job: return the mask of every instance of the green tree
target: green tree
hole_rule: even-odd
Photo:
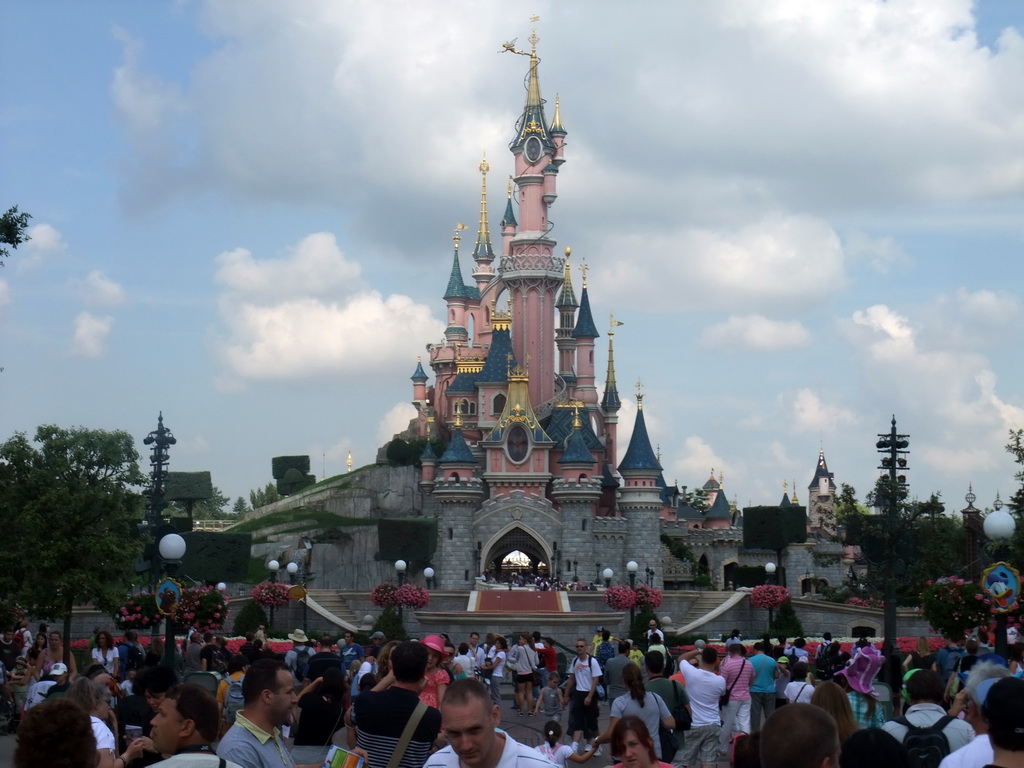
[[[19,212],[18,206],[14,206],[0,216],[0,265],[4,264],[1,260],[9,255],[8,245],[14,249],[31,238],[25,234],[31,214]]]
[[[1008,559],[1014,563],[1024,563],[1024,508],[1024,429],[1009,430],[1009,441],[1005,447],[1012,456],[1019,469],[1014,476],[1020,485],[1007,501],[1008,511],[1013,514],[1017,524],[1008,555]]]
[[[250,504],[253,510],[277,501],[281,498],[275,483],[269,481],[264,488],[260,489],[250,490]]]
[[[24,433],[17,433],[0,446],[3,480],[0,484],[0,513],[5,521],[5,534],[0,540],[0,593],[15,599],[30,615],[63,620],[66,655],[69,651],[71,617],[73,606],[90,602],[112,612],[122,599],[134,573],[133,564],[142,549],[142,542],[134,533],[135,522],[141,519],[142,497],[134,488],[144,483],[133,438],[128,432],[39,426],[32,443]]]
[[[245,500],[241,495],[235,501],[230,514],[240,517],[250,510]]]

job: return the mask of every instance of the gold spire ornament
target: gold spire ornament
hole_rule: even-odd
[[[637,391],[636,395],[637,399],[637,411],[642,410],[643,404],[643,386],[642,382],[639,378],[636,383],[636,387]]]
[[[347,469],[348,473],[351,473],[353,464],[352,453],[350,449],[347,456]]]
[[[455,245],[455,250],[458,251],[461,240],[461,236],[460,232],[468,228],[466,225],[460,222],[455,225],[454,232],[452,239]]]
[[[582,286],[584,289],[587,288],[587,278],[588,266],[585,259],[583,259],[580,266],[582,278]]]

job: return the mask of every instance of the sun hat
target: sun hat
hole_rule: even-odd
[[[287,637],[294,642],[301,643],[307,643],[309,639],[303,630],[297,629],[292,633],[288,634]]]
[[[883,662],[883,658],[877,649],[870,645],[859,649],[853,658],[844,669],[837,671],[837,675],[843,675],[847,680],[851,689],[865,695],[876,696],[872,683]]]
[[[444,639],[437,635],[428,635],[421,641],[423,645],[443,656],[447,656],[445,649]]]
[[[789,658],[784,655],[775,660],[777,664],[784,664],[788,666],[789,662]]]

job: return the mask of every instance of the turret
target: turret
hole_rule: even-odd
[[[621,406],[621,402],[617,388],[615,374],[613,341],[615,328],[624,323],[615,320],[613,314],[609,313],[610,325],[608,336],[608,353],[605,389],[601,402],[602,409],[604,416],[606,454],[614,461],[617,449],[617,428],[618,412]]]
[[[494,276],[494,269],[492,264],[495,259],[495,255],[491,241],[487,212],[487,200],[486,177],[490,168],[485,156],[479,166],[482,178],[482,183],[480,213],[477,238],[473,253],[473,257],[476,265],[473,274],[478,290],[482,291],[486,285]]]
[[[559,355],[559,374],[568,381],[574,382],[575,378],[574,365],[576,342],[573,336],[573,332],[575,325],[575,312],[578,306],[571,279],[570,262],[571,248],[565,247],[565,263],[562,287],[555,305],[559,312],[559,323],[556,332],[556,343]]]
[[[581,422],[578,408],[574,410],[572,431],[565,442],[564,452],[557,462],[562,470],[564,479],[583,479],[593,472],[594,467],[597,463],[593,456],[587,448],[585,439],[581,430],[582,422]]]
[[[444,297],[448,305],[447,327],[445,331],[445,339],[452,344],[469,342],[466,317],[469,300],[479,300],[479,291],[476,287],[467,286],[464,281],[459,260],[459,246],[461,239],[460,230],[467,228],[462,224],[458,224],[453,235],[454,246],[453,261],[450,276]]]
[[[413,375],[410,377],[413,384],[413,399],[412,403],[418,410],[422,410],[427,404],[426,383],[428,378],[422,366],[421,358],[417,355],[417,365]]]
[[[563,126],[560,111],[560,102],[559,97],[556,93],[555,107],[554,114],[549,131],[556,148],[556,154],[552,161],[556,168],[562,165],[565,161],[563,152],[564,148],[565,138],[567,132]]]
[[[502,234],[502,256],[511,256],[511,243],[516,231],[518,225],[513,208],[513,182],[511,176],[508,181],[507,194],[507,201],[506,208],[500,223]]]
[[[577,397],[591,407],[596,407],[598,402],[595,380],[595,370],[594,357],[595,339],[599,337],[592,315],[586,278],[586,264],[581,267],[583,279],[579,310],[572,336],[576,343],[576,363]]]

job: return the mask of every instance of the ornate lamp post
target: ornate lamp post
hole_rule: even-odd
[[[648,586],[653,586],[653,579],[655,574],[655,570],[650,567],[646,567],[645,571],[647,578],[646,582]]]
[[[613,570],[610,568],[605,568],[602,574],[605,582],[606,589],[610,588],[612,579],[614,574]]]
[[[428,567],[424,569],[424,575],[426,582],[427,589],[434,589],[434,583],[435,571],[432,567]]]
[[[982,574],[982,583],[987,589],[989,584],[989,574],[996,570],[1005,570],[1017,583],[1009,586],[1019,590],[1019,574],[1002,560],[1006,557],[1007,546],[1015,531],[1016,524],[1012,515],[1002,509],[1002,503],[998,498],[994,504],[995,510],[984,518],[983,529],[986,537],[994,543],[994,557],[998,561]],[[1014,607],[1011,602],[996,613],[996,637],[995,652],[1004,658],[1008,658],[1008,646],[1006,632],[1006,612]]]
[[[268,562],[267,567],[270,573],[269,578],[269,583],[276,583],[280,564],[276,559],[273,559]],[[269,608],[269,624],[272,629],[274,625],[274,607],[272,604]]]
[[[766,584],[775,584],[777,567],[774,562],[769,561],[764,566],[766,574]],[[768,629],[770,632],[773,622],[773,608],[768,608]]]
[[[407,569],[407,565],[406,561],[400,559],[395,562],[394,566],[398,576],[398,583],[399,587],[404,586],[405,577],[405,573]],[[398,617],[401,622],[403,615],[403,607],[399,603],[398,610]]]
[[[883,555],[884,577],[884,633],[883,652],[886,658],[898,647],[895,583],[896,560],[895,543],[893,539],[897,521],[901,490],[906,484],[907,460],[910,435],[898,433],[894,415],[891,421],[891,427],[889,433],[879,433],[876,448],[881,455],[879,468],[888,475],[890,481],[887,490],[888,498],[884,499],[886,519],[886,532],[885,551]]]
[[[178,533],[170,533],[159,539],[158,548],[160,556],[164,562],[166,572],[169,576],[172,571],[176,570],[185,554],[187,549],[185,540]],[[165,650],[162,664],[167,667],[174,668],[175,638],[175,632],[174,613],[176,609],[176,600],[174,606],[166,612],[165,629]]]
[[[294,584],[294,579],[299,567],[297,563],[293,562],[289,562],[286,566],[286,570],[289,575],[289,583]]]
[[[636,561],[630,560],[626,565],[626,567],[631,589],[635,589],[636,574],[639,567]],[[635,617],[635,607],[630,607],[630,627],[632,627]]]

